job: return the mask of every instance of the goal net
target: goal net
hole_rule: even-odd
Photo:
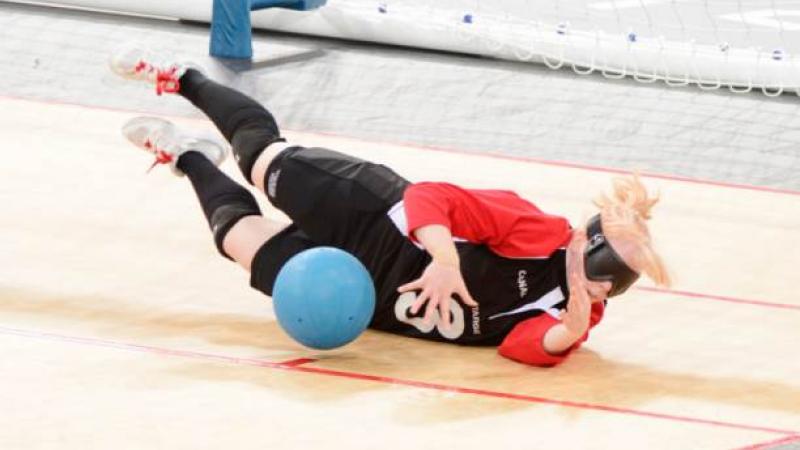
[[[457,51],[508,59],[541,62],[554,69],[567,68],[581,74],[599,73],[610,78],[631,77],[643,83],[661,81],[674,85],[694,84],[703,89],[725,88],[740,92],[759,90],[770,96],[800,90],[800,0],[420,0],[329,0],[327,5],[315,13],[341,37]],[[270,28],[304,31],[301,23],[263,16],[261,21]]]

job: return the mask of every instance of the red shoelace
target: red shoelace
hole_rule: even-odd
[[[155,159],[151,166],[147,170],[147,174],[156,166],[160,164],[166,164],[170,163],[174,160],[173,155],[163,150],[156,148],[149,139],[144,142],[144,147],[153,152],[155,156]]]
[[[159,96],[166,92],[167,93],[177,93],[181,87],[177,76],[178,67],[171,67],[167,69],[159,69],[144,61],[140,61],[133,70],[138,73],[145,72],[150,73],[155,72],[156,74],[155,78],[156,92]]]
[[[166,70],[158,70],[156,80],[156,91],[157,95],[162,95],[162,93],[177,93],[180,88],[180,84],[178,78],[176,77],[177,69],[175,66]]]

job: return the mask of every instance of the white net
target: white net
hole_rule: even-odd
[[[327,6],[312,12],[296,12],[273,8],[252,13],[252,26],[286,31],[477,54],[506,59],[541,62],[555,69],[571,69],[580,74],[599,73],[610,78],[630,77],[646,83],[662,80],[672,85],[697,85],[703,89],[725,88],[738,92],[761,91],[774,97],[785,92],[800,93],[800,0],[328,0]],[[187,8],[185,2],[157,0],[124,1],[116,0],[61,0],[57,4],[106,9],[203,21],[210,20],[209,0],[188,0],[198,7]]]
[[[673,85],[695,84],[704,89],[727,88],[741,93],[758,89],[771,96],[800,90],[800,0],[442,0],[434,2],[427,0],[331,0],[319,14],[351,31],[360,27],[357,38],[415,46],[461,51],[509,59],[543,62],[553,69],[569,68],[580,74],[600,73],[609,78],[631,77],[641,82],[663,81]],[[343,30],[343,37],[353,37]]]

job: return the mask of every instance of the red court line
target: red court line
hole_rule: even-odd
[[[298,371],[369,381],[451,392],[462,394],[470,394],[488,397],[553,405],[563,407],[569,407],[659,419],[688,423],[714,426],[780,434],[794,434],[794,431],[751,425],[682,416],[616,407],[598,404],[552,399],[541,397],[462,387],[394,378],[311,367],[297,368]]]
[[[279,365],[289,367],[296,367],[304,364],[316,362],[318,360],[311,358],[300,358],[292,360],[286,361],[279,363]]]
[[[435,383],[372,375],[360,373],[304,366],[298,363],[306,358],[292,360],[285,363],[276,363],[254,358],[245,358],[191,351],[172,349],[98,339],[63,335],[52,333],[25,330],[0,326],[0,334],[84,345],[151,354],[198,359],[240,365],[253,366],[344,378],[348,379],[373,382],[454,393],[549,405],[598,411],[677,422],[786,435],[797,437],[799,431],[730,422],[659,413],[597,404],[553,399],[542,397],[471,388]]]
[[[631,174],[632,170],[627,170],[579,163],[575,163],[522,156],[507,155],[494,152],[472,152],[454,148],[443,147],[405,142],[394,142],[375,140],[370,140],[324,132],[286,129],[292,131],[312,135],[334,137],[365,143],[389,145],[464,155],[514,161],[527,163],[579,169],[597,172],[619,174]],[[728,188],[796,196],[800,196],[800,191],[796,190],[768,187],[701,179],[671,175],[646,172],[640,172],[642,177],[682,182]],[[0,99],[22,101],[33,103],[78,107],[93,110],[102,110],[120,113],[130,113],[150,115],[156,114],[163,117],[197,120],[208,123],[207,119],[199,119],[195,117],[156,113],[149,111],[101,106],[92,106],[66,101],[36,99],[5,95],[0,95]]]
[[[775,446],[779,445],[796,443],[800,443],[800,435],[794,435],[773,440],[765,442],[738,448],[733,450],[766,450]]]
[[[763,301],[759,300],[745,299],[716,295],[698,293],[687,291],[676,290],[653,287],[637,287],[635,289],[649,292],[665,294],[686,297],[722,301],[740,304],[783,309],[795,310],[800,311],[800,305]]]

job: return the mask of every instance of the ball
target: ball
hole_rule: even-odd
[[[278,273],[273,290],[273,305],[279,323],[285,332],[301,344],[314,349],[333,349],[351,342],[364,332],[373,317],[375,306],[375,288],[368,271],[360,261],[348,252],[333,247],[318,247],[300,252],[288,260]]]

